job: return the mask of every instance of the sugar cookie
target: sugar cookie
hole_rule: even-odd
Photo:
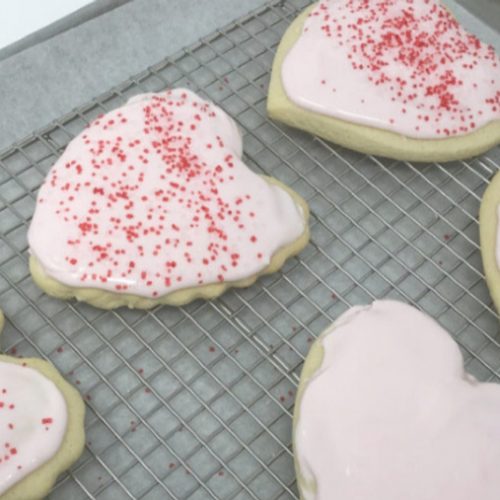
[[[0,499],[5,500],[34,500],[43,498],[49,493],[59,474],[69,468],[82,454],[84,443],[84,404],[78,392],[64,380],[57,370],[48,362],[37,359],[20,359],[0,354],[0,444],[2,451],[0,455]],[[0,312],[0,328],[3,322],[3,317]]]
[[[480,247],[481,251],[483,266],[488,287],[497,311],[500,311],[500,175],[498,172],[491,181],[484,194],[481,202],[479,218]]]
[[[434,320],[409,305],[393,301],[375,301],[371,306],[353,307],[337,319],[311,347],[302,372],[294,415],[294,447],[299,487],[303,500],[357,499],[412,500],[469,500],[473,498],[497,500],[500,489],[500,477],[497,472],[500,455],[500,386],[492,383],[479,383],[464,371],[462,356],[457,344]]]
[[[49,294],[61,298],[75,298],[105,309],[123,306],[149,308],[159,304],[181,305],[198,298],[210,299],[219,295],[230,287],[250,286],[260,275],[277,271],[286,259],[303,249],[309,238],[307,204],[300,196],[276,180],[253,173],[242,161],[242,140],[235,123],[225,112],[186,89],[176,89],[160,93],[135,96],[125,105],[97,119],[68,145],[67,149],[50,171],[38,195],[36,210],[28,234],[31,255],[30,268],[35,282]]]
[[[356,0],[324,0],[307,9],[289,27],[280,44],[274,61],[268,99],[268,112],[272,118],[358,151],[404,160],[425,161],[443,161],[471,157],[487,150],[500,142],[500,72],[499,59],[494,50],[466,31],[437,0],[382,0],[376,3]]]

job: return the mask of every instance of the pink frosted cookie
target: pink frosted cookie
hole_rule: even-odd
[[[469,500],[473,499],[498,500],[500,492],[500,476],[497,471],[500,458],[500,385],[490,383],[479,383],[464,370],[462,356],[456,343],[434,320],[410,306],[398,302],[385,300],[375,302],[370,306],[353,307],[336,320],[313,345],[306,359],[301,377],[294,416],[294,447],[299,487],[303,500],[359,499],[390,500]]]
[[[59,474],[70,467],[82,453],[84,444],[84,431],[83,427],[84,405],[79,393],[64,380],[59,373],[50,363],[37,359],[19,359],[0,354],[0,450],[0,499],[5,500],[32,500],[44,498],[48,494]],[[0,327],[4,320],[0,312]]]
[[[200,297],[209,299],[219,295],[231,286],[249,286],[260,275],[276,271],[286,259],[302,250],[308,240],[308,207],[300,196],[276,180],[255,174],[243,163],[241,136],[233,120],[217,106],[184,89],[175,89],[161,93],[134,96],[126,105],[100,117],[70,143],[61,157],[52,168],[39,192],[36,209],[28,234],[31,255],[30,268],[35,282],[49,294],[61,298],[75,297],[101,308],[128,307],[149,308],[159,304],[180,305]]]
[[[427,161],[443,161],[473,156],[485,151],[500,142],[500,61],[492,47],[486,45],[464,29],[438,0],[323,0],[308,9],[293,22],[283,37],[275,58],[268,98],[268,112],[273,118],[355,150],[404,160]]]

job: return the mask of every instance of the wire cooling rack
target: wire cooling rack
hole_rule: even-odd
[[[483,191],[500,163],[500,148],[472,161],[417,165],[358,154],[269,121],[265,113],[266,94],[274,51],[286,27],[308,1],[290,0],[284,3],[274,2],[131,79],[0,154],[0,303],[8,319],[2,342],[4,350],[16,355],[48,357],[85,397],[87,445],[81,460],[55,485],[51,499],[261,499],[269,500],[297,498],[291,448],[291,417],[300,367],[312,340],[348,306],[386,297],[401,299],[422,308],[451,332],[462,347],[468,370],[481,380],[497,380],[500,376],[500,343],[497,320],[484,280],[478,246],[478,208]],[[299,257],[289,260],[281,272],[262,279],[249,289],[231,291],[211,302],[198,301],[184,308],[159,307],[149,312],[122,309],[106,313],[83,304],[53,300],[38,290],[28,275],[26,231],[34,209],[36,193],[46,173],[71,139],[96,115],[116,107],[138,92],[161,90],[171,86],[186,86],[217,103],[237,120],[243,131],[247,163],[255,170],[275,176],[302,194],[312,207],[312,242]]]

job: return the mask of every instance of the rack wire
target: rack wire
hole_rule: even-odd
[[[75,466],[60,478],[50,497],[56,499],[253,499],[280,500],[297,498],[291,444],[291,416],[301,365],[312,340],[348,306],[386,297],[407,301],[431,315],[453,334],[462,349],[468,371],[481,380],[500,380],[500,343],[497,318],[485,284],[478,245],[478,208],[483,191],[500,164],[499,147],[477,159],[446,164],[414,164],[361,155],[269,121],[265,112],[266,94],[274,51],[286,27],[308,1],[273,2],[152,67],[0,153],[0,304],[8,319],[2,342],[4,351],[15,355],[48,357],[82,393],[87,404],[85,453]],[[107,313],[81,303],[57,301],[38,291],[28,273],[26,232],[34,209],[36,193],[46,173],[71,139],[94,117],[125,102],[132,94],[185,85],[215,102],[237,120],[244,134],[245,158],[250,167],[286,182],[307,199],[311,208],[312,242],[299,257],[289,260],[281,272],[264,278],[248,289],[230,291],[215,301],[194,303],[184,308],[159,307],[149,312],[121,309]]]

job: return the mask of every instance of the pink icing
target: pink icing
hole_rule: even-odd
[[[493,48],[482,43],[473,35],[467,32],[437,0],[326,0],[318,3],[306,20],[302,35],[286,56],[282,66],[282,82],[288,97],[298,105],[313,111],[364,125],[385,129],[416,138],[441,138],[468,133],[500,117],[500,71],[499,60]]]
[[[500,476],[497,471],[500,460],[500,385],[479,383],[464,371],[462,357],[457,345],[447,333],[433,320],[413,307],[393,301],[377,301],[367,307],[354,307],[341,316],[320,339],[325,354],[321,366],[306,385],[300,405],[295,437],[295,451],[304,477],[309,480],[314,479],[317,485],[317,494],[310,488],[304,488],[305,500],[357,499],[410,500],[498,500],[500,492]]]
[[[22,479],[31,472],[35,470],[57,453],[65,435],[67,423],[67,412],[65,400],[55,384],[35,370],[25,366],[10,363],[0,362],[0,494],[4,492]]]
[[[95,287],[150,297],[157,297],[182,288],[211,283],[237,280],[258,273],[267,265],[276,251],[299,237],[304,231],[303,214],[290,195],[282,189],[270,184],[248,169],[241,159],[242,141],[236,125],[221,109],[184,89],[175,89],[159,94],[147,94],[134,97],[124,106],[100,117],[69,144],[65,152],[50,171],[39,193],[37,205],[28,236],[31,251],[37,258],[48,275],[70,286]]]

